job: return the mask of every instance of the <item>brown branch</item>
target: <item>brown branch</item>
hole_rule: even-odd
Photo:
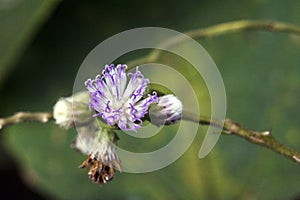
[[[230,119],[225,119],[223,123],[221,121],[217,120],[213,120],[208,117],[202,116],[198,117],[190,113],[185,112],[182,119],[186,120],[201,124],[202,125],[211,125],[223,129],[222,134],[227,135],[236,135],[245,139],[251,142],[252,143],[260,145],[268,148],[279,154],[280,154],[286,157],[299,164],[300,164],[300,153],[296,152],[296,151],[289,148],[282,144],[272,135],[270,131],[265,131],[261,132],[248,129]]]
[[[39,112],[35,113],[29,112],[18,112],[11,116],[4,118],[0,118],[0,129],[4,128],[6,126],[17,124],[21,122],[36,122],[45,123],[53,119],[53,114],[50,112]]]

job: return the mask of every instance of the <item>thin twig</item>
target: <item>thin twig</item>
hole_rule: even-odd
[[[0,129],[4,128],[6,126],[17,124],[21,122],[36,122],[45,123],[53,119],[53,114],[50,112],[39,112],[35,113],[29,112],[18,112],[11,116],[4,118],[0,118]]]
[[[213,120],[208,117],[202,116],[199,117],[194,115],[190,113],[185,112],[183,116],[184,121],[185,120],[190,121],[201,124],[202,125],[211,125],[220,128],[224,129],[223,130],[222,134],[227,135],[236,135],[245,139],[251,142],[252,143],[260,145],[268,148],[279,154],[280,154],[286,157],[299,164],[300,164],[300,153],[297,152],[289,148],[282,144],[272,135],[270,131],[263,131],[261,132],[248,129],[230,119],[225,119],[223,123],[221,121],[217,120]]]
[[[255,31],[259,31],[280,32],[300,36],[300,27],[287,23],[278,22],[274,21],[249,20],[240,20],[236,21],[222,23],[205,28],[195,29],[184,33],[194,39],[209,38],[231,33],[235,33],[239,32],[252,30]],[[128,68],[132,68],[141,64],[154,62],[157,61],[162,52],[161,50],[154,49],[151,53],[144,57],[133,60],[128,63]],[[171,38],[163,44],[161,44],[161,47],[167,47],[172,45],[176,43],[183,42],[187,38],[183,37],[177,38]]]

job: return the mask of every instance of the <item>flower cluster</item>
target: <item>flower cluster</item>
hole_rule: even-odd
[[[106,183],[113,179],[115,174],[115,170],[121,171],[121,162],[116,152],[116,146],[117,136],[114,130],[114,126],[122,130],[129,130],[136,131],[141,127],[143,120],[150,117],[152,123],[157,125],[172,124],[181,119],[182,111],[182,102],[173,95],[167,95],[158,97],[156,92],[150,94],[146,92],[149,82],[142,74],[136,66],[135,73],[126,73],[127,65],[121,64],[116,66],[112,65],[106,65],[101,75],[96,76],[95,79],[88,79],[85,83],[88,92],[83,92],[77,93],[70,97],[60,99],[54,106],[54,119],[58,125],[67,129],[73,125],[77,125],[78,135],[71,146],[87,156],[87,158],[80,166],[81,168],[90,167],[88,175],[94,182],[101,184]],[[100,117],[108,124],[103,124],[103,121],[97,119]],[[92,109],[96,112],[93,116]],[[148,113],[151,105],[150,113]]]

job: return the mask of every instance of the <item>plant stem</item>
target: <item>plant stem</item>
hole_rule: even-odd
[[[53,114],[50,112],[38,112],[34,113],[30,112],[18,112],[11,116],[4,118],[0,118],[0,129],[4,128],[5,126],[17,124],[21,122],[36,122],[45,123],[53,119]]]
[[[224,124],[222,127],[221,123],[222,124],[220,120],[210,119],[209,117],[201,116],[200,117],[196,116],[191,113],[189,113],[185,112],[183,116],[184,121],[185,120],[190,121],[201,124],[202,125],[209,125],[217,127],[223,129],[222,134],[227,135],[236,135],[245,139],[252,143],[260,145],[268,148],[279,154],[280,154],[286,157],[299,164],[300,164],[300,153],[297,152],[289,148],[282,144],[272,135],[270,131],[265,131],[261,132],[253,130],[246,128],[238,123],[228,118],[224,120]]]
[[[284,156],[299,164],[300,164],[300,153],[297,152],[287,147],[279,142],[271,135],[270,131],[266,131],[260,132],[248,129],[230,119],[225,119],[224,126],[220,125],[222,124],[220,120],[211,119],[208,117],[202,116],[198,117],[190,113],[184,112],[183,119],[197,123],[201,125],[209,125],[217,127],[223,129],[222,134],[227,135],[236,135],[247,140],[252,143],[260,145],[268,148],[279,154]],[[14,125],[23,122],[36,122],[45,123],[49,121],[54,119],[52,113],[48,112],[39,112],[35,113],[29,112],[19,112],[11,116],[4,118],[0,118],[0,129],[10,125]]]
[[[236,33],[246,31],[261,31],[278,32],[285,33],[293,35],[297,35],[300,36],[300,27],[291,24],[274,21],[249,20],[248,20],[239,20],[237,21],[227,22],[211,26],[210,27],[197,29],[185,32],[185,34],[195,39],[208,38],[214,37],[218,36],[232,33]],[[131,61],[127,64],[129,69],[144,63],[149,63],[157,61],[162,52],[161,50],[154,49],[151,53],[141,58],[136,59]],[[167,41],[161,46],[166,47],[175,44],[175,43],[184,42],[184,37],[178,38],[171,38]]]

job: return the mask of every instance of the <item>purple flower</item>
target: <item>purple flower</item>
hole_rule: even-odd
[[[112,63],[111,65],[106,65],[101,75],[96,76],[94,80],[88,79],[85,84],[91,97],[89,100],[89,107],[97,112],[94,116],[101,116],[110,126],[117,125],[122,130],[130,130],[137,131],[141,127],[142,119],[147,112],[150,104],[157,101],[157,95],[154,91],[153,95],[149,94],[147,98],[143,98],[144,93],[149,83],[148,79],[144,78],[143,74],[139,71],[137,66],[135,73],[126,73],[127,66],[123,64],[119,64],[115,67]],[[127,76],[131,76],[131,77],[127,84]]]

